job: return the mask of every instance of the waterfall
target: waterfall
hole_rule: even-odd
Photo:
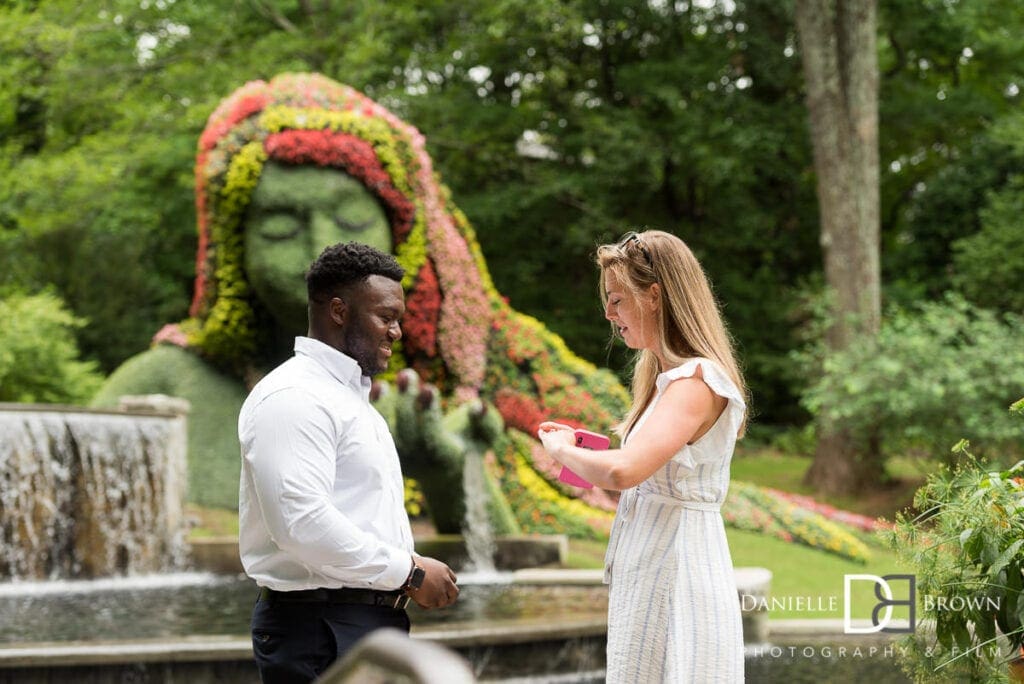
[[[0,404],[0,580],[88,578],[164,571],[180,568],[185,558],[184,490],[186,481],[186,442],[185,411],[176,399],[134,413],[96,411],[82,408],[39,405]]]
[[[483,456],[474,449],[468,449],[465,458],[463,472],[463,484],[466,510],[463,536],[469,559],[469,571],[480,573],[494,574],[495,570],[494,558],[496,549],[488,509],[489,498]]]

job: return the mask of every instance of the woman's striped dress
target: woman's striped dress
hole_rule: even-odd
[[[633,433],[643,425],[671,381],[693,376],[699,364],[705,383],[717,394],[728,399],[728,405],[713,427],[693,444],[688,445],[648,479],[621,495],[606,555],[605,583],[610,583],[607,656],[607,679],[608,683],[687,682],[743,682],[744,655],[740,607],[733,576],[733,568],[719,508],[727,493],[730,463],[737,436],[746,408],[742,395],[721,368],[711,361],[700,357],[657,376],[655,396],[633,429]]]

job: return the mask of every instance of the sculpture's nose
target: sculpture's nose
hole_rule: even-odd
[[[332,217],[329,212],[321,210],[312,210],[308,216],[310,234],[312,238],[312,245],[314,249],[314,254],[319,254],[322,250],[338,241],[338,232],[337,227]]]

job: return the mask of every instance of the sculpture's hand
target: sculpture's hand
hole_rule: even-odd
[[[497,410],[477,398],[443,413],[439,392],[434,386],[421,383],[416,373],[409,368],[399,372],[394,386],[381,382],[375,383],[371,395],[375,405],[388,422],[402,462],[403,473],[419,481],[427,501],[427,506],[440,533],[456,533],[460,531],[465,512],[463,488],[463,468],[467,454],[474,453],[481,456],[494,446],[503,431],[503,422]]]

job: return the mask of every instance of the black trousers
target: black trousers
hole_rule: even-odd
[[[407,611],[381,606],[346,604],[323,602],[294,602],[271,600],[259,600],[254,607],[251,624],[254,655],[263,684],[306,684],[321,674],[337,659],[343,656],[359,639],[376,629],[390,627],[409,632],[410,624]]]

